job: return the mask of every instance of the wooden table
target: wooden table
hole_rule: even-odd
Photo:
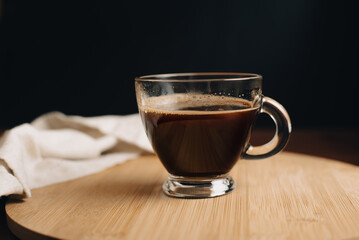
[[[310,154],[338,160],[352,164],[359,165],[359,137],[358,130],[348,129],[304,129],[294,131],[290,142],[286,150],[289,151]],[[310,203],[307,207],[283,206],[273,198],[263,199],[265,193],[269,194],[272,191],[278,190],[279,186],[274,189],[263,189],[260,191],[253,191],[251,196],[247,198],[257,202],[252,204],[253,206],[261,201],[267,201],[267,205],[272,206],[267,209],[263,208],[263,212],[258,213],[252,212],[251,220],[263,223],[262,230],[267,228],[270,230],[280,230],[284,222],[274,222],[269,219],[264,219],[263,216],[270,216],[270,212],[263,215],[266,211],[273,211],[277,208],[287,209],[285,210],[290,212],[286,214],[294,214],[294,220],[293,224],[299,224],[303,231],[302,237],[307,236],[316,237],[315,233],[309,235],[310,229],[314,226],[320,226],[321,215],[310,207]],[[160,184],[165,175],[162,168],[157,162],[151,163],[153,157],[147,157],[149,161],[145,161],[146,157],[144,159],[140,159],[136,161],[144,161],[143,164],[152,164],[157,174],[157,178],[152,180],[146,184],[144,183],[145,189],[141,190],[150,190],[152,195],[154,193],[157,200],[170,207],[172,199],[168,199],[160,193]],[[179,209],[184,209],[183,204],[192,207],[203,208],[205,206],[214,211],[225,211],[227,208],[222,208],[223,204],[218,206],[222,201],[226,201],[225,198],[217,198],[213,200],[196,202],[196,200],[184,201],[179,200],[178,204],[182,205],[177,208]],[[347,208],[343,209],[343,216],[336,216],[343,221],[338,222],[337,226],[346,229],[346,231],[353,234],[356,230],[351,224],[356,221],[358,214],[355,207],[353,208]],[[250,226],[242,223],[249,223],[244,219],[240,220],[237,222],[228,222],[227,227],[228,227],[227,232],[233,232],[233,224],[237,224],[238,226],[237,232],[238,236],[247,237],[256,237],[250,234]],[[344,164],[339,162],[327,160],[323,158],[313,158],[317,168],[321,168],[321,164],[338,167],[339,166],[352,174],[356,174],[356,170],[352,171],[354,165]],[[133,229],[136,224],[145,221],[146,219],[133,218],[133,220],[129,219],[127,215],[127,221],[130,226],[124,226],[119,230],[122,237],[130,236],[130,229]],[[0,231],[0,239],[11,239],[9,231],[5,226],[4,200],[2,200]],[[254,173],[259,174],[260,169],[255,166],[259,163],[252,163],[240,166],[241,162],[234,170],[240,175],[242,171],[247,168],[246,172],[254,171]],[[254,135],[254,142],[260,143],[270,136],[272,132],[263,130],[264,131],[257,131]],[[327,204],[331,203],[333,209],[341,207],[341,202],[336,202],[341,197],[335,194],[334,199],[330,199],[331,195],[329,194],[325,199],[329,198]],[[246,194],[241,190],[238,189],[226,198],[231,199],[228,203],[234,202],[240,195]],[[284,153],[286,157],[294,162],[296,157],[295,155],[288,153]],[[136,207],[139,203],[137,198],[137,203],[135,199],[134,205],[128,206],[132,211],[136,211]],[[154,211],[160,211],[158,206],[155,202],[151,205]],[[96,175],[99,180],[105,177],[105,171]],[[121,165],[107,171],[121,171]],[[310,194],[304,197],[303,204],[307,201],[310,201]],[[347,221],[341,219],[346,214],[352,218]],[[210,213],[203,212],[207,217],[216,214],[221,214],[212,212]],[[220,229],[216,232],[224,234],[227,229]],[[244,186],[244,183],[239,182],[242,178],[238,178],[237,182],[240,186]],[[271,160],[274,164],[278,164],[281,160]],[[135,162],[131,163],[129,162],[126,168],[130,168]],[[54,186],[49,186],[47,192],[51,192]],[[297,212],[304,209],[308,210],[307,213]],[[283,236],[291,237],[290,233],[286,232]],[[188,226],[188,228],[194,234],[197,232]],[[85,181],[96,180],[90,177]],[[196,220],[194,219],[188,219],[187,223]],[[301,222],[298,216],[304,216]],[[166,221],[171,224],[171,217]],[[290,167],[290,161],[287,162],[287,167]],[[140,228],[137,228],[137,233],[140,234]],[[324,181],[330,181],[330,179],[323,178]],[[288,198],[296,197],[289,194]],[[325,235],[322,234],[322,239],[326,239]],[[242,201],[243,203],[250,204],[250,202]],[[194,214],[188,216],[199,217]],[[179,223],[185,226],[186,222]],[[181,236],[180,233],[176,233],[176,236]],[[243,205],[241,209],[247,209]],[[232,213],[226,213],[229,217]],[[212,226],[223,226],[219,224]],[[268,160],[265,164],[271,163]],[[163,227],[165,226],[159,225],[157,227]],[[136,231],[131,233],[132,234],[136,234]],[[130,197],[129,193],[125,194]],[[312,218],[312,222],[308,221]],[[335,222],[335,217],[332,221]],[[260,194],[254,196],[253,194]],[[157,224],[164,224],[160,222]],[[260,163],[262,167],[264,165]],[[70,183],[64,183],[65,185]],[[208,206],[212,204],[214,206]],[[79,213],[82,214],[87,215],[84,213]],[[125,220],[126,216],[123,217]],[[181,214],[180,212],[176,214]],[[315,232],[320,233],[320,231]]]

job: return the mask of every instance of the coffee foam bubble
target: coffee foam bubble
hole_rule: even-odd
[[[246,100],[228,96],[220,96],[216,95],[204,94],[189,93],[187,94],[175,94],[163,96],[145,98],[143,106],[140,106],[140,110],[145,111],[157,112],[169,114],[176,112],[176,114],[217,114],[223,112],[227,113],[231,112],[244,111],[252,110],[258,108],[253,106],[252,102]],[[177,110],[189,107],[215,106],[219,105],[229,105],[236,106],[244,108],[239,110],[209,111]]]

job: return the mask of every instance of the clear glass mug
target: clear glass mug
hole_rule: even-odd
[[[228,173],[239,159],[263,159],[274,155],[281,151],[287,143],[291,132],[291,122],[288,114],[284,107],[274,100],[262,95],[262,76],[256,74],[238,73],[181,73],[179,74],[162,74],[143,76],[135,79],[136,96],[139,110],[146,133],[156,153],[169,174],[168,178],[163,185],[163,191],[168,195],[173,197],[194,198],[202,198],[219,196],[231,192],[235,187],[235,182]],[[276,126],[276,133],[272,140],[265,145],[253,147],[249,142],[252,127],[259,113],[266,113],[272,118]]]

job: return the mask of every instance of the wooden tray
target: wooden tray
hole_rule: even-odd
[[[68,182],[33,190],[33,197],[22,201],[8,201],[6,208],[9,228],[20,239],[49,239],[54,238],[69,239],[220,239],[359,239],[359,167],[353,165],[318,157],[285,152],[269,159],[257,161],[239,161],[231,173],[237,184],[237,189],[228,195],[210,199],[181,199],[169,198],[162,193],[161,186],[166,177],[166,173],[156,156],[144,156],[90,176]]]

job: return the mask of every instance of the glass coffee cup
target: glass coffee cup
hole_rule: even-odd
[[[257,74],[237,73],[182,73],[178,74],[162,74],[143,76],[135,79],[136,94],[139,111],[145,130],[154,150],[169,174],[163,185],[163,190],[168,196],[187,198],[201,198],[221,196],[230,192],[235,189],[235,183],[229,173],[232,168],[239,159],[263,159],[274,155],[281,151],[287,143],[291,132],[291,124],[289,116],[284,107],[274,100],[262,95],[262,76]],[[266,113],[272,118],[276,126],[276,133],[272,140],[265,145],[253,147],[249,142],[252,128],[259,113]]]

